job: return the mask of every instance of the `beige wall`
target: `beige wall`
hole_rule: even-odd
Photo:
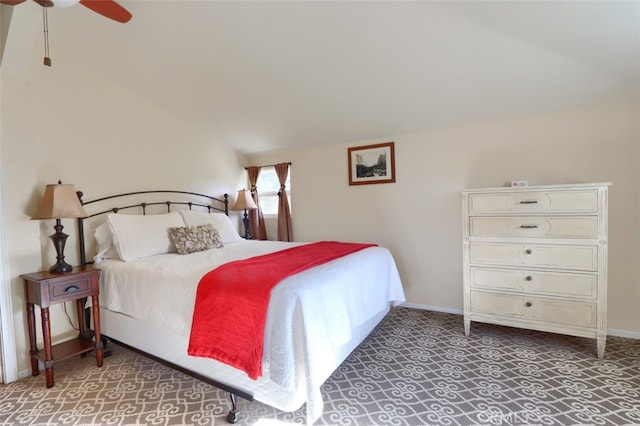
[[[294,235],[298,241],[329,239],[375,242],[388,247],[393,253],[400,270],[409,303],[450,311],[460,311],[462,307],[462,270],[461,191],[466,188],[503,186],[512,180],[528,180],[529,185],[600,182],[613,182],[610,192],[609,279],[609,329],[640,337],[640,277],[638,263],[640,256],[640,212],[637,186],[640,182],[637,163],[640,158],[640,116],[637,108],[610,108],[568,112],[491,124],[429,132],[394,136],[374,141],[368,140],[313,149],[258,154],[249,156],[250,165],[270,164],[283,161],[292,161],[292,204]],[[347,172],[347,147],[395,140],[397,183],[349,187]]]
[[[92,70],[82,68],[70,61],[58,59],[53,68],[42,67],[40,52],[36,53],[27,75],[17,75],[3,71],[0,76],[2,85],[1,170],[3,193],[3,216],[6,226],[10,281],[19,375],[28,374],[28,350],[23,288],[19,275],[49,267],[55,260],[55,252],[48,236],[53,233],[53,221],[32,221],[28,218],[33,213],[46,185],[61,179],[66,183],[72,183],[85,193],[85,199],[134,190],[161,189],[191,190],[219,196],[225,193],[232,195],[244,184],[244,163],[234,150],[222,144],[213,142],[178,118],[111,84],[107,78]],[[53,336],[57,340],[62,340],[73,334],[60,304],[51,308]],[[77,264],[75,229],[74,220],[63,220],[65,231],[70,235],[65,253],[68,263]]]

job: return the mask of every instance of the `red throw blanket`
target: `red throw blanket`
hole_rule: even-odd
[[[203,276],[198,286],[188,351],[189,355],[216,359],[246,372],[250,378],[257,379],[262,373],[262,361],[264,338],[264,331],[271,290],[286,277],[341,257],[375,245],[324,241],[295,247],[264,255],[227,263],[220,266]]]

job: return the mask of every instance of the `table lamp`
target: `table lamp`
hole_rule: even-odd
[[[45,192],[37,210],[31,219],[34,220],[40,220],[55,219],[56,221],[54,228],[56,232],[50,236],[56,250],[57,256],[57,263],[48,270],[57,273],[72,271],[72,266],[68,264],[64,261],[64,248],[68,235],[62,232],[63,228],[61,221],[62,218],[76,218],[87,217],[88,215],[81,204],[73,184],[63,184],[60,180],[58,183],[46,185]]]
[[[243,238],[248,239],[253,239],[249,231],[249,222],[247,210],[253,210],[257,209],[257,206],[253,200],[250,190],[243,189],[238,191],[238,195],[236,201],[232,210],[237,211],[244,210],[244,215],[243,220],[245,231]]]

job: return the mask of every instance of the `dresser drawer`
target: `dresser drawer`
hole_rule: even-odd
[[[470,274],[470,285],[472,289],[484,290],[505,291],[530,294],[566,297],[595,300],[597,295],[597,274],[592,274],[561,272],[550,272],[525,269],[514,269],[471,267]]]
[[[469,259],[472,264],[503,265],[523,266],[592,271],[597,271],[598,263],[598,247],[594,246],[529,244],[509,243],[495,243],[469,242]]]
[[[559,217],[529,216],[525,217],[519,216],[511,217],[471,217],[469,231],[471,237],[531,237],[554,238],[598,238],[598,216]]]
[[[508,317],[529,319],[549,323],[585,327],[597,327],[597,314],[596,303],[563,300],[547,299],[532,297],[471,291],[471,312],[481,314],[488,314]]]
[[[81,297],[87,297],[91,295],[91,276],[87,275],[85,278],[71,277],[69,280],[59,281],[49,285],[49,299],[50,303],[54,303],[71,300],[74,300]]]
[[[469,214],[502,213],[570,212],[583,213],[596,213],[598,209],[598,189],[583,189],[578,190],[536,191],[519,190],[501,193],[476,193],[469,195]]]

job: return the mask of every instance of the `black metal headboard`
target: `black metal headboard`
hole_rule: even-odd
[[[228,215],[229,208],[228,194],[223,194],[223,199],[204,194],[186,191],[170,190],[150,190],[146,191],[140,191],[118,194],[87,201],[82,200],[83,194],[81,191],[77,191],[78,197],[85,208],[90,205],[94,205],[98,206],[99,211],[91,213],[85,218],[78,218],[78,235],[80,255],[80,262],[83,267],[93,262],[87,260],[87,251],[85,237],[84,226],[85,220],[110,213],[117,213],[123,210],[138,209],[141,214],[146,215],[148,207],[157,206],[166,206],[166,211],[171,212],[172,206],[187,206],[190,211],[194,207],[206,209],[209,213],[214,212],[222,212]],[[131,202],[130,198],[137,196],[150,196],[154,198],[159,194],[170,194],[171,200],[161,201],[150,201],[136,202],[129,204]],[[128,197],[130,201],[126,205],[110,206],[106,210],[104,206],[113,203],[124,203]]]

